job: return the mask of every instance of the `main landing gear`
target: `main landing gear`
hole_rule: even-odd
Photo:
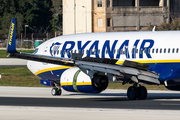
[[[137,85],[133,85],[135,86],[130,86],[127,91],[127,96],[129,100],[137,100],[135,99],[143,100],[147,98],[147,90],[144,86],[140,86],[140,84],[138,88]]]

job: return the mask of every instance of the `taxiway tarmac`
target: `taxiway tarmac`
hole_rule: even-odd
[[[114,119],[125,119],[129,120],[134,118],[151,120],[154,119],[161,119],[166,120],[171,119],[176,120],[180,119],[180,92],[168,91],[147,91],[149,92],[147,100],[139,100],[131,101],[127,99],[126,94],[126,90],[111,90],[109,89],[100,94],[87,94],[75,93],[63,91],[62,96],[51,96],[50,92],[51,88],[42,88],[20,87],[0,87],[0,119],[7,120],[14,120],[18,119],[29,120],[31,119],[36,120],[40,119],[47,120],[52,119],[63,118],[63,120],[74,119],[80,120],[83,119],[101,119],[105,120]]]
[[[14,58],[0,58],[0,67],[7,66],[27,66],[27,60],[20,59]]]

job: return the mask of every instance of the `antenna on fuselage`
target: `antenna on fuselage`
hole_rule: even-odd
[[[152,30],[154,32],[156,28],[156,26],[154,26]]]

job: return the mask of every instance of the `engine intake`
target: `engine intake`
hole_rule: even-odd
[[[93,79],[92,80],[92,85],[94,89],[100,93],[101,92],[107,88],[109,82],[107,76],[103,75],[95,75]]]

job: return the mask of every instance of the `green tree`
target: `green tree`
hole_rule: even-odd
[[[52,29],[53,32],[57,32],[61,33],[62,31],[62,0],[52,0],[52,6],[51,10],[53,14],[52,17],[53,17],[51,21]]]
[[[19,0],[19,11],[23,14],[24,18],[24,23],[29,25],[32,28],[33,32],[39,33],[43,33],[47,28],[49,25],[49,23],[52,18],[52,12],[50,11],[51,5],[52,5],[51,0],[44,0],[38,1],[40,0]]]

